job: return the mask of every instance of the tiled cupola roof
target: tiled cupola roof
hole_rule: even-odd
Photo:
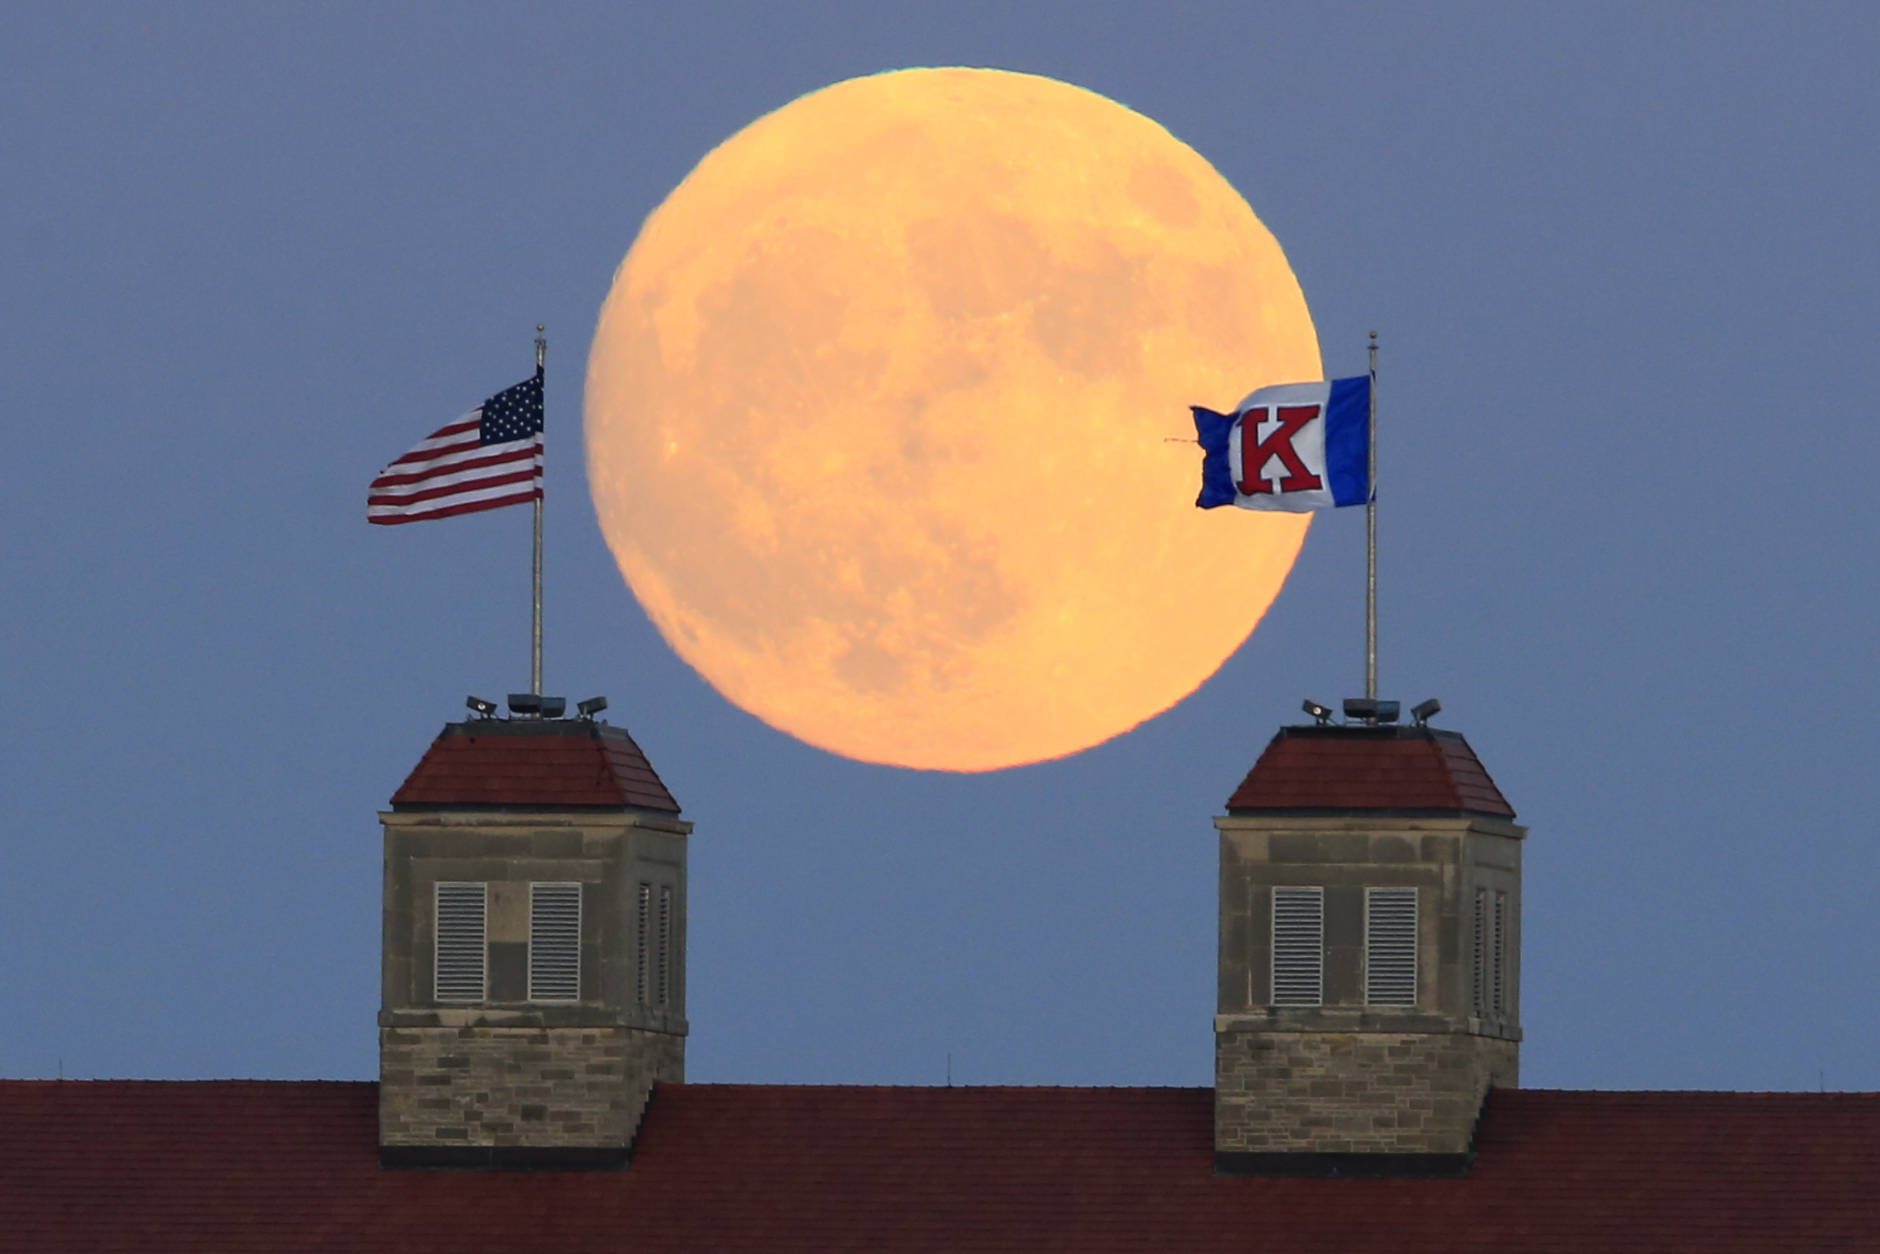
[[[1515,813],[1463,737],[1457,732],[1417,726],[1293,726],[1280,729],[1228,802],[1229,813],[1341,814],[1380,812],[1415,815],[1474,815],[1512,819]]]
[[[680,808],[637,744],[624,729],[584,719],[549,720],[481,719],[447,725],[391,800],[394,811],[495,808],[639,809],[678,814]]]

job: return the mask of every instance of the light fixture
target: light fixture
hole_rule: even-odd
[[[542,699],[539,694],[529,693],[510,693],[507,698],[508,707],[512,714],[527,717],[539,717],[542,709]]]
[[[485,718],[491,717],[495,713],[497,708],[494,702],[472,695],[466,698],[466,706],[480,717]]]
[[[1370,725],[1393,724],[1399,719],[1400,705],[1398,701],[1367,698],[1346,698],[1343,703],[1344,715],[1349,720],[1357,720]]]
[[[577,711],[582,718],[591,719],[597,714],[607,709],[608,704],[605,696],[594,696],[577,703]]]
[[[1420,727],[1428,725],[1429,719],[1441,711],[1441,704],[1436,698],[1430,698],[1413,707],[1411,713],[1416,725]]]
[[[566,706],[566,699],[562,697],[544,697],[539,698],[541,717],[548,719],[558,719],[563,716]]]
[[[1329,725],[1333,712],[1330,707],[1325,706],[1310,699],[1305,699],[1302,704],[1303,711],[1315,719],[1318,725],[1324,726]]]

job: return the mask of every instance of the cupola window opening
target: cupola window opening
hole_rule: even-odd
[[[636,920],[636,999],[640,1005],[651,1005],[652,987],[651,915],[653,886],[650,882],[641,881],[638,886]]]
[[[1473,1012],[1479,1018],[1506,1018],[1509,1009],[1508,977],[1507,973],[1509,893],[1478,886],[1475,891],[1474,909],[1473,978]]]
[[[1275,1006],[1312,1007],[1323,1003],[1324,933],[1324,888],[1319,886],[1277,886],[1272,889],[1271,1004]]]
[[[1365,946],[1365,997],[1367,1004],[1389,1006],[1415,1006],[1417,999],[1418,890],[1414,887],[1375,887],[1366,889]]]
[[[672,890],[670,886],[660,885],[658,899],[656,975],[656,1004],[663,1009],[671,1004],[671,950],[673,913],[672,908]]]
[[[434,887],[434,951],[433,996],[437,1002],[480,1003],[487,997],[487,910],[488,888],[486,883],[439,881]]]
[[[528,997],[531,1002],[577,1002],[580,998],[581,915],[581,883],[531,883],[530,888],[530,932],[528,974]]]

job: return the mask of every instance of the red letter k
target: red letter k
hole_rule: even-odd
[[[1249,411],[1241,425],[1242,462],[1237,487],[1242,495],[1271,494],[1275,487],[1261,474],[1268,461],[1276,456],[1280,459],[1284,473],[1278,484],[1278,492],[1286,493],[1321,489],[1324,485],[1321,477],[1310,472],[1293,446],[1293,439],[1300,429],[1320,415],[1321,407],[1317,405],[1280,406],[1264,411]],[[1259,423],[1270,418],[1278,423],[1277,428],[1254,444],[1247,437],[1258,432]]]

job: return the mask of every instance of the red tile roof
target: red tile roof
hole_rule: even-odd
[[[511,807],[633,808],[678,813],[680,807],[625,729],[585,720],[517,720],[487,719],[447,725],[391,800],[394,809],[500,806]]]
[[[1246,1179],[1213,1175],[1209,1090],[664,1086],[654,1096],[633,1164],[622,1172],[530,1173],[381,1170],[376,1159],[376,1087],[369,1083],[0,1081],[0,1248],[48,1254],[137,1250],[147,1254],[340,1250],[406,1254],[483,1249],[583,1251],[1140,1251],[1689,1251],[1880,1250],[1880,1094],[1772,1094],[1497,1091],[1490,1096],[1472,1172],[1463,1179]]]
[[[1483,815],[1513,819],[1514,812],[1460,733],[1424,727],[1282,727],[1227,803],[1230,812],[1340,813],[1378,811]]]

